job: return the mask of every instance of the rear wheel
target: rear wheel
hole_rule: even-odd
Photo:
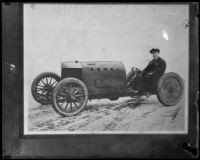
[[[69,116],[73,116],[81,112],[84,108],[87,103],[88,99],[88,91],[85,85],[81,80],[74,78],[65,78],[58,83],[56,88],[54,90],[52,97],[52,102],[54,110],[59,114],[64,117]]]
[[[33,98],[39,103],[44,105],[51,104],[51,99],[53,90],[58,82],[59,82],[61,78],[57,74],[50,72],[45,72],[40,74],[33,80],[31,88]]]
[[[179,102],[183,95],[184,88],[183,81],[179,75],[173,72],[170,72],[165,74],[159,79],[157,87],[157,96],[158,100],[164,105],[167,106],[171,106],[175,105]]]

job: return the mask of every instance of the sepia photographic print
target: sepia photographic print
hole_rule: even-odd
[[[36,4],[24,4],[23,9],[23,29],[24,53],[23,57],[24,65],[24,104],[23,108],[24,128],[24,135],[45,134],[165,134],[188,134],[188,94],[189,72],[189,5],[185,4],[170,4],[166,5],[158,4],[51,4]]]

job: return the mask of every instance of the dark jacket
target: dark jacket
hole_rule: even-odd
[[[143,70],[144,74],[149,73],[153,73],[152,76],[157,76],[155,77],[160,76],[162,76],[164,73],[166,69],[166,63],[163,59],[159,57],[157,60],[154,60],[153,58],[152,62],[151,60],[145,69]]]

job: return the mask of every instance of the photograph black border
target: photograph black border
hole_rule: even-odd
[[[23,77],[23,44],[24,46],[23,37],[23,3],[2,3],[2,76],[3,74],[2,83],[2,138],[3,142],[2,144],[3,158],[7,159],[14,158],[191,158],[198,156],[198,153],[194,154],[192,153],[195,149],[197,142],[197,124],[197,118],[198,106],[195,105],[197,96],[196,95],[199,90],[199,49],[198,43],[199,39],[198,35],[198,2],[172,3],[163,3],[144,3],[147,4],[161,4],[165,5],[170,4],[189,4],[189,91],[189,105],[188,134],[106,134],[68,135],[24,135],[24,119],[23,88],[24,84]],[[116,3],[119,4],[135,4],[133,3]],[[143,3],[135,3],[138,4],[145,4]]]

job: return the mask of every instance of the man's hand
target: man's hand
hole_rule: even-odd
[[[155,74],[157,72],[155,71],[151,72],[147,72],[147,75],[151,76]]]
[[[143,72],[141,72],[137,75],[140,77],[144,76],[143,75]]]
[[[150,73],[145,74],[149,76],[153,75],[153,72],[148,72]]]
[[[148,72],[144,74],[144,78],[148,78],[152,76],[154,73],[155,72]]]

